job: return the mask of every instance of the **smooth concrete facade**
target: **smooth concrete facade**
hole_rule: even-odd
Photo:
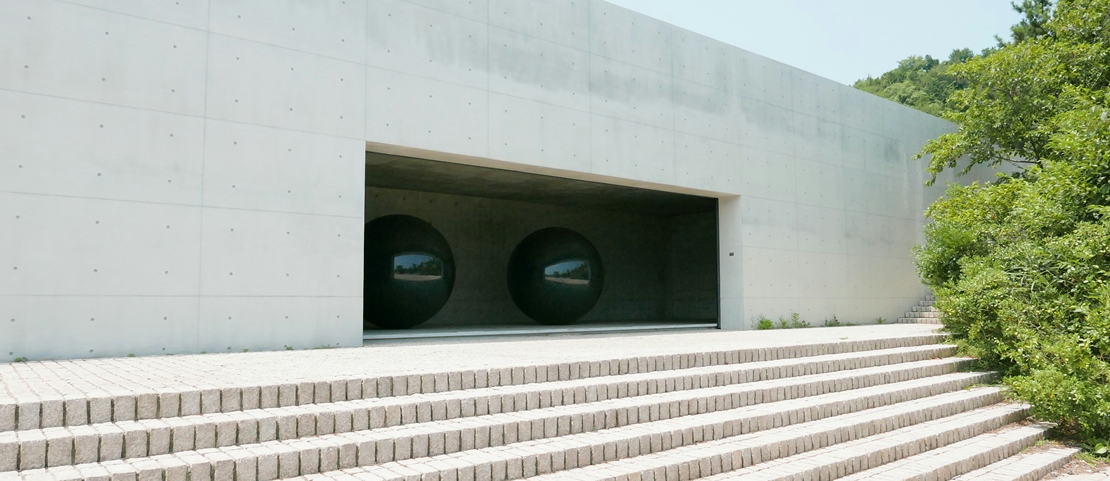
[[[951,127],[939,119],[598,0],[296,0],[250,1],[0,0],[0,360],[357,345],[361,342],[362,232],[365,212],[364,151],[369,150],[719,198],[720,320],[723,329],[748,329],[755,315],[774,317],[796,311],[815,323],[832,316],[851,323],[894,318],[923,294],[908,252],[921,239],[922,209],[937,192],[923,189],[923,164],[909,159],[924,142]]]

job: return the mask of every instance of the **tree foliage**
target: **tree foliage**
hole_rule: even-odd
[[[977,54],[968,49],[953,50],[946,61],[927,56],[913,55],[899,62],[896,68],[876,78],[869,77],[854,83],[855,88],[895,101],[933,115],[940,116],[949,110],[961,108],[948,102],[955,93],[967,87],[967,81],[949,70],[953,66],[960,65],[974,58],[986,57],[1006,46],[1042,37],[1048,34],[1047,23],[1051,17],[1054,0],[1023,0],[1020,4],[1012,2],[1011,7],[1022,16],[1022,20],[1011,28],[1011,40],[1007,41],[997,36],[998,46],[990,47]]]
[[[1048,33],[1047,24],[1050,19],[1053,6],[1051,0],[1023,0],[1021,4],[1012,3],[1013,10],[1023,15],[1023,19],[1017,24],[1011,27],[1011,34],[1014,42],[1019,43],[1026,40],[1040,38]],[[1000,48],[1006,44],[999,39]]]
[[[1089,2],[1061,2],[1057,16],[1046,25],[1047,34],[1018,43],[1007,45],[990,55],[953,67],[952,73],[967,81],[968,87],[954,93],[949,102],[955,107],[944,113],[943,117],[956,123],[960,129],[930,142],[923,151],[932,156],[928,170],[934,176],[945,168],[955,168],[966,155],[965,172],[978,164],[997,165],[1005,161],[1022,167],[1040,164],[1053,153],[1048,144],[1059,127],[1057,116],[1074,108],[1075,102],[1085,95],[1104,89],[1110,76],[1107,66],[1110,55],[1106,42],[1106,11],[1098,11],[1096,7],[1085,8]]]
[[[969,48],[952,51],[948,60],[942,61],[929,56],[911,56],[899,62],[898,67],[877,78],[869,78],[855,82],[855,88],[892,100],[928,113],[939,116],[945,111],[948,98],[955,92],[966,87],[967,83],[948,73],[949,68],[975,57],[974,53]]]
[[[985,184],[949,185],[945,196],[929,207],[925,245],[915,249],[916,263],[923,279],[934,291],[948,331],[965,349],[1004,374],[1016,394],[1032,404],[1036,416],[1061,422],[1063,427],[1088,440],[1110,438],[1110,87],[1110,0],[1061,0],[1044,22],[1035,21],[1048,7],[1033,12],[1027,24],[1015,26],[1015,40],[992,53],[952,67],[950,73],[968,84],[951,98],[957,107],[944,113],[959,129],[928,143],[924,149],[933,177],[944,169],[1007,162],[1023,167],[1019,172]],[[1043,8],[1042,2],[1025,1],[1025,8]]]

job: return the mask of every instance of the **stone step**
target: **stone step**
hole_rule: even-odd
[[[905,317],[910,318],[940,318],[940,312],[938,311],[926,312],[914,311],[904,312]]]
[[[906,324],[942,324],[939,318],[899,318],[897,323]]]
[[[541,362],[449,371],[408,372],[394,375],[369,374],[381,372],[380,366],[352,367],[339,362],[345,359],[359,360],[362,352],[331,354],[327,362],[315,361],[335,371],[343,370],[343,375],[322,375],[318,366],[307,367],[303,358],[313,353],[286,356],[282,353],[251,353],[246,361],[235,360],[236,369],[225,369],[206,356],[42,362],[0,366],[8,392],[0,396],[0,432],[210,414],[345,401],[582,379],[624,374],[649,373],[708,366],[726,365],[935,344],[944,340],[942,335],[914,335],[847,341],[812,341],[769,348],[757,347],[717,351],[558,362]],[[46,376],[56,371],[66,375]],[[300,364],[287,364],[300,358]]]
[[[935,305],[935,301],[931,300],[927,300],[923,301],[919,301],[919,306],[926,307],[936,306]]]
[[[400,480],[617,479],[893,479],[1037,479],[1066,461],[1075,450],[1051,447],[1026,449],[1043,436],[1046,425],[1012,424],[1028,415],[1028,406],[1006,402],[1002,387],[975,387],[998,379],[995,373],[966,372],[972,360],[951,357],[956,351],[928,326],[887,326],[895,336],[847,328],[767,336],[776,341],[763,350],[746,338],[684,338],[678,345],[665,335],[609,346],[598,338],[589,349],[571,344],[538,344],[504,355],[494,348],[412,346],[319,354],[195,356],[183,364],[178,356],[151,359],[152,365],[121,373],[110,383],[133,382],[134,402],[125,396],[109,399],[106,421],[93,422],[93,396],[86,396],[84,424],[25,429],[18,427],[81,420],[79,396],[71,396],[58,408],[45,393],[59,391],[62,378],[81,386],[85,376],[56,377],[60,363],[42,362],[0,367],[0,421],[13,427],[0,433],[0,481],[271,481],[279,478]],[[192,365],[186,379],[206,369],[218,386],[194,382],[171,389],[169,398],[154,397],[153,419],[139,419],[146,377],[168,376],[180,365]],[[282,381],[266,370],[255,385],[277,386],[268,394],[252,391],[240,371],[226,380],[221,374],[265,359],[277,361],[272,368],[298,372]],[[918,305],[900,322],[940,322],[934,306]],[[337,359],[377,360],[377,367],[333,371]],[[458,363],[427,362],[420,356],[435,351],[462,353]],[[407,357],[403,365],[425,369],[389,376],[391,353]],[[365,393],[340,381],[347,379],[390,380]],[[90,373],[104,366],[126,365],[128,360],[75,361]],[[38,393],[39,407],[10,402],[31,391]],[[184,406],[179,392],[209,392]],[[330,362],[297,371],[293,365],[311,360]],[[596,352],[607,352],[615,360],[597,360]],[[685,345],[712,352],[684,352]],[[317,380],[323,373],[339,381]]]
[[[140,454],[145,439],[147,453],[155,454],[308,436],[495,413],[517,411],[635,396],[842,371],[934,359],[954,354],[955,348],[950,345],[921,346],[736,364],[710,366],[661,372],[618,375],[573,380],[320,404],[201,415],[159,420],[128,421],[75,427],[0,433],[0,454],[11,451],[15,445],[50,443],[59,446],[74,446],[74,462],[104,461]],[[0,471],[13,468],[0,455]]]
[[[574,439],[558,440],[550,445],[510,446],[477,454],[467,461],[482,471],[475,470],[479,479],[484,479],[483,460],[497,460],[491,467],[492,479],[514,479],[543,474],[548,468],[556,473],[536,479],[606,479],[620,471],[616,463],[642,470],[648,459],[687,459],[723,446],[741,456],[773,458],[790,450],[836,441],[841,437],[865,436],[897,426],[921,422],[935,415],[951,414],[952,410],[961,412],[991,401],[977,396],[982,393],[962,392],[790,426],[725,438],[711,437],[709,431],[689,430],[679,426],[683,433],[681,444],[677,435],[672,435],[671,450],[664,444],[656,443],[649,433],[633,439],[626,447],[623,439],[608,436],[609,442],[584,443]],[[409,469],[428,470],[432,463],[422,461],[414,464],[392,463],[364,468],[357,471],[385,479],[405,479]],[[461,469],[451,468],[435,473],[449,478],[456,473],[460,479],[469,476],[470,465]],[[533,465],[531,456],[537,449],[539,455]],[[501,463],[505,463],[503,476]],[[553,461],[549,466],[547,456]],[[577,470],[572,468],[586,466]]]
[[[738,480],[742,474],[755,473],[757,468],[773,465],[790,467],[793,462],[776,462],[812,453],[819,453],[845,446],[840,454],[859,451],[865,440],[897,440],[893,448],[915,442],[945,440],[999,427],[1023,415],[1025,409],[1008,405],[981,406],[978,402],[959,403],[959,392],[922,400],[708,442],[602,463],[535,478],[544,481],[586,479],[692,479],[731,472]],[[962,393],[966,400],[982,393],[1000,394],[996,388],[983,388]],[[874,446],[880,452],[885,448]]]
[[[898,465],[907,458],[928,459],[932,450],[961,443],[1025,417],[1029,413],[1026,406],[1015,404],[1002,404],[889,432],[751,466],[706,478],[707,481],[718,481],[740,479],[755,481],[772,481],[802,479],[854,479],[847,476],[864,471]],[[889,479],[880,475],[873,479]],[[1030,434],[1022,431],[1020,438]],[[919,479],[945,479],[923,477]]]
[[[915,480],[936,479],[949,480],[956,476],[971,472],[992,464],[1015,459],[1010,458],[1042,439],[1049,426],[1041,425],[1020,426],[1012,425],[968,439],[941,447],[839,479],[846,481],[881,480]],[[979,477],[968,477],[967,479],[983,479]]]
[[[925,300],[928,301],[935,301],[935,296],[931,294],[927,294],[925,297]]]
[[[1061,446],[1052,447],[1034,447],[1010,457],[956,477],[951,481],[1035,481],[1039,480],[1068,463],[1074,454],[1078,453],[1080,449]]]
[[[454,453],[392,461],[403,441],[410,451],[417,439],[406,435],[390,438],[393,442],[379,443],[371,431],[194,451],[143,458],[21,471],[18,479],[36,479],[47,476],[57,479],[95,479],[101,476],[124,479],[179,481],[268,480],[359,467],[365,473],[384,475],[384,479],[408,479],[397,472],[412,474],[411,470],[466,479],[510,479],[593,464],[715,440],[741,436],[752,441],[760,452],[776,449],[788,439],[799,438],[790,444],[811,444],[841,436],[859,437],[970,410],[1002,400],[1002,391],[996,388],[975,388],[805,422],[811,416],[831,414],[845,408],[864,407],[865,400],[845,401],[829,395],[813,405],[810,398],[788,401],[777,406],[764,405],[762,409],[742,408],[680,417],[589,432],[497,445],[478,447],[483,438],[498,434],[492,430],[472,429],[474,449]],[[782,423],[803,423],[783,434],[790,426],[757,431],[778,419]]]
[[[487,408],[478,408],[478,404],[488,404],[490,398],[501,401],[490,408],[494,412],[530,408],[721,385],[805,374],[812,374],[936,358],[954,354],[954,347],[949,345],[921,346],[736,364],[718,365],[668,371],[585,378],[576,380],[508,386],[302,406],[297,406],[173,418],[115,423],[120,429],[105,427],[107,433],[124,431],[136,436],[144,436],[134,431],[145,431],[147,437],[170,430],[174,438],[180,437],[179,431],[194,429],[207,423],[217,427],[202,427],[208,431],[218,430],[216,439],[242,438],[266,441],[282,435],[273,424],[284,419],[287,424],[297,419],[293,429],[282,423],[285,432],[315,431],[319,425],[333,426],[336,419],[352,418],[351,429],[357,429],[427,421],[458,415],[470,416],[486,412]],[[75,430],[72,436],[76,437],[98,431]],[[252,434],[235,433],[240,429],[258,431],[257,438]],[[54,429],[52,433],[65,433],[70,431]],[[11,438],[0,432],[0,440]],[[365,426],[360,419],[368,417]]]
[[[635,417],[638,413],[679,410],[677,415],[704,412],[708,404],[721,409],[940,375],[955,372],[967,363],[968,359],[946,358],[881,365],[873,367],[748,382],[740,376],[722,379],[722,386],[674,390],[694,383],[680,379],[671,384],[655,382],[655,395],[649,389],[620,392],[616,389],[587,390],[562,386],[540,392],[546,394],[503,392],[522,390],[522,386],[346,402],[180,418],[0,433],[0,471],[49,467],[146,456],[331,434],[504,413],[518,413],[547,408],[556,412],[532,422],[536,426],[553,423],[568,414],[550,406],[569,406],[566,412],[604,420],[616,406]],[[935,349],[909,348],[882,356],[864,356],[872,362],[918,357],[935,357]],[[826,359],[810,370],[839,367],[837,360]],[[988,382],[991,377],[979,375],[975,382]],[[741,374],[768,373],[759,368]],[[779,374],[790,373],[791,369],[779,369]],[[571,384],[579,381],[546,384]],[[848,362],[860,359],[839,359]]]
[[[929,306],[911,306],[911,312],[925,312],[938,313],[940,312],[937,308]]]

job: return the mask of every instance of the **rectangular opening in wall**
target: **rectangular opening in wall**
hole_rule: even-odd
[[[718,326],[717,199],[492,168],[366,152],[366,206],[365,335],[366,339],[573,332],[595,332]]]

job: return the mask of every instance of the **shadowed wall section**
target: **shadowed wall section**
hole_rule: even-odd
[[[599,251],[605,266],[605,286],[599,301],[579,323],[614,321],[716,320],[717,292],[715,211],[675,217],[426,192],[367,187],[367,219],[390,214],[407,214],[426,220],[444,235],[453,250],[457,267],[456,285],[451,298],[440,312],[420,327],[519,325],[538,325],[514,304],[506,284],[506,275],[512,251],[521,240],[537,230],[554,226],[569,228],[587,237]],[[704,263],[681,266],[680,282],[674,282],[671,272],[675,264],[685,264],[685,258],[699,258]],[[686,246],[677,251],[672,247],[677,244]]]
[[[717,238],[717,199],[486,167],[366,152],[366,220],[394,214],[410,215],[428,222],[444,235],[454,254],[457,266],[456,290],[442,310],[421,327],[517,325],[538,325],[514,303],[506,280],[512,252],[527,236],[546,228],[567,228],[585,237],[597,249],[604,267],[604,284],[599,300],[576,324],[639,321],[649,322],[698,320],[713,323],[718,319]]]

